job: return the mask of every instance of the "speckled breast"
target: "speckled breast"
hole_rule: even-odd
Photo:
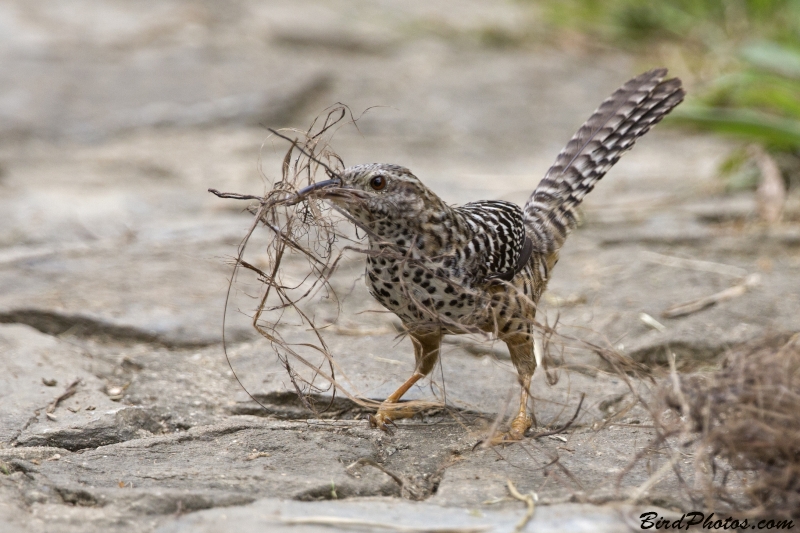
[[[533,318],[535,306],[530,305],[538,301],[542,283],[533,278],[538,272],[538,259],[532,257],[529,263],[512,281],[512,286],[497,283],[476,285],[436,261],[401,261],[379,255],[370,255],[367,262],[366,282],[370,292],[383,306],[397,315],[406,326],[436,325],[455,335],[476,328],[488,330],[498,327],[505,333],[510,329],[523,329],[523,323],[511,324],[511,318]]]

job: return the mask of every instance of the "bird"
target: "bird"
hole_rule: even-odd
[[[372,297],[401,320],[414,346],[415,366],[412,375],[384,400],[370,420],[372,426],[388,431],[394,420],[414,415],[414,410],[399,402],[406,391],[432,371],[438,361],[443,335],[488,332],[506,344],[520,384],[519,408],[507,429],[490,438],[492,443],[520,442],[536,420],[529,406],[531,380],[537,365],[534,350],[534,320],[540,299],[559,259],[559,251],[578,221],[577,209],[586,195],[632,145],[685,98],[680,78],[667,78],[667,68],[656,68],[630,79],[606,99],[567,143],[523,207],[503,200],[483,200],[451,207],[406,168],[398,165],[378,163],[353,166],[297,191],[297,199],[314,197],[327,201],[365,231],[368,239],[365,280]]]

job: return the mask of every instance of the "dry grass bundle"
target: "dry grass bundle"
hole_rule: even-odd
[[[682,414],[683,431],[697,435],[696,467],[694,492],[697,501],[702,501],[709,510],[724,507],[753,516],[792,518],[800,517],[800,333],[787,340],[785,335],[735,349],[728,353],[720,371],[673,379],[671,385],[662,389],[662,398],[668,406]],[[665,417],[656,417],[661,429],[675,432],[676,424],[665,423]]]
[[[260,284],[259,294],[250,295],[256,302],[253,310],[238,310],[250,317],[254,328],[268,341],[285,369],[296,392],[306,408],[319,415],[334,405],[337,390],[362,408],[376,409],[380,402],[364,398],[352,386],[325,340],[325,330],[338,321],[342,300],[330,280],[348,252],[367,255],[376,253],[362,246],[361,241],[370,232],[346,212],[310,194],[297,194],[305,187],[316,182],[320,172],[334,179],[345,169],[341,158],[330,149],[329,142],[339,127],[357,122],[347,106],[335,105],[321,121],[316,119],[308,131],[290,130],[282,132],[270,130],[274,136],[286,141],[290,146],[283,160],[281,179],[275,182],[263,197],[208,190],[221,198],[257,201],[247,209],[254,215],[254,220],[238,249],[226,302],[226,315],[241,269],[254,273]],[[247,245],[259,225],[273,233],[261,255],[261,262],[268,268],[261,268],[246,258]],[[316,405],[314,399],[329,391],[333,393],[325,406]],[[404,254],[388,242],[381,255]],[[319,316],[320,302],[327,308],[334,307],[334,316]],[[415,401],[417,408],[442,407],[442,403]],[[339,189],[337,193],[358,199],[358,191]],[[306,264],[286,266],[288,257],[303,259]],[[297,342],[297,333],[306,333],[304,340]],[[232,366],[235,377],[247,392]],[[284,333],[292,331],[291,341]],[[251,400],[261,403],[251,394]]]

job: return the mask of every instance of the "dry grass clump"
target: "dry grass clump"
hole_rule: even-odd
[[[223,345],[227,355],[226,324],[232,312],[247,317],[261,336],[269,341],[271,349],[286,371],[291,384],[304,406],[318,416],[334,406],[337,392],[344,395],[356,405],[369,410],[375,410],[381,403],[365,397],[351,383],[326,338],[329,333],[335,332],[344,300],[352,290],[342,289],[359,281],[355,279],[334,285],[331,280],[347,256],[376,254],[402,261],[414,261],[393,244],[388,242],[379,253],[365,246],[364,237],[375,235],[346,212],[312,194],[298,194],[304,187],[324,179],[338,178],[344,169],[344,162],[330,147],[331,140],[340,127],[356,124],[357,120],[345,105],[334,105],[307,130],[270,130],[273,138],[288,145],[279,177],[271,183],[263,196],[208,190],[219,197],[254,202],[246,209],[255,216],[234,257],[223,326]],[[247,247],[255,231],[261,228],[268,230],[267,239],[255,254]],[[419,410],[443,407],[443,402],[415,400],[406,403],[415,405]],[[352,201],[359,201],[358,191],[335,189],[338,196],[349,196]],[[250,394],[242,384],[251,399],[269,411],[257,398]],[[423,312],[435,312],[422,306]],[[234,377],[239,378],[231,364]],[[398,338],[408,333],[400,331]]]
[[[748,515],[772,518],[800,518],[800,332],[787,340],[786,336],[770,338],[732,350],[727,355],[720,370],[710,373],[689,375],[672,381],[671,385],[662,389],[662,398],[668,406],[682,414],[683,429],[698,436],[697,440],[695,485],[691,491],[710,509],[728,508]],[[668,425],[661,416],[657,422],[664,430]]]
[[[283,161],[280,179],[274,181],[263,196],[209,191],[220,197],[258,202],[247,209],[254,215],[253,223],[238,247],[226,301],[226,310],[223,326],[223,343],[227,357],[226,325],[229,306],[234,305],[235,311],[249,317],[254,328],[269,341],[303,404],[311,411],[320,414],[332,406],[335,400],[337,373],[337,366],[322,333],[330,321],[316,317],[314,310],[321,299],[331,302],[338,316],[340,301],[330,281],[345,251],[352,248],[353,241],[350,232],[342,228],[343,217],[331,216],[332,208],[316,198],[299,198],[296,191],[314,182],[320,173],[335,178],[344,168],[343,161],[329,148],[329,142],[338,127],[354,120],[345,106],[332,107],[322,120],[315,120],[308,131],[286,130],[287,135],[271,130],[273,135],[286,141],[289,146]],[[255,302],[251,309],[241,309],[231,301],[242,277],[241,268],[255,275],[258,287],[255,295],[242,288],[237,289]],[[267,229],[272,235],[265,248],[260,250],[262,267],[249,257],[248,244],[253,233],[259,226]],[[295,324],[299,330],[310,332],[309,337],[301,342],[286,340],[285,324]],[[295,267],[292,276],[281,265],[288,255],[297,255],[305,265]],[[331,390],[333,394],[326,406],[315,406],[313,397]],[[344,390],[346,396],[363,407],[375,407]],[[266,409],[252,394],[251,399]],[[239,379],[231,365],[234,376]]]

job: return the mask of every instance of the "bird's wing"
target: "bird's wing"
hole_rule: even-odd
[[[464,248],[464,260],[475,265],[481,272],[482,281],[489,279],[500,279],[508,281],[521,269],[520,264],[524,265],[530,256],[530,241],[526,235],[522,210],[514,203],[502,201],[476,201],[457,208],[464,216],[467,222],[472,228],[474,236]],[[522,257],[527,253],[527,257]]]

